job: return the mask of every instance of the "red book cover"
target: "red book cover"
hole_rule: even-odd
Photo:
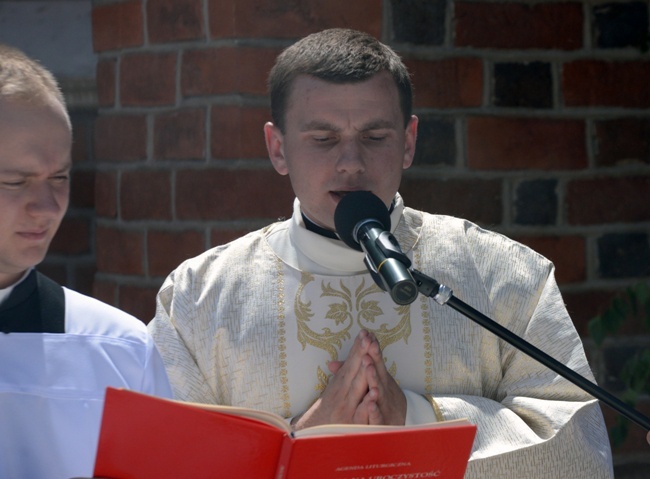
[[[441,423],[432,427],[406,427],[374,432],[347,432],[333,435],[317,436],[304,436],[290,439],[290,451],[279,465],[277,479],[293,479],[303,477],[314,479],[393,479],[428,478],[463,479],[476,431],[476,426],[463,421],[445,425]],[[307,477],[304,471],[309,471]]]
[[[119,479],[159,479],[233,477],[261,479],[294,479],[308,477],[312,479],[369,479],[393,477],[441,478],[450,479],[463,478],[477,427],[465,421],[453,421],[417,426],[362,426],[336,425],[308,428],[293,435],[285,419],[271,413],[235,407],[179,402],[121,389],[107,388],[94,474],[95,477]]]

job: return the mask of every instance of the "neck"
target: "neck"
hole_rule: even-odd
[[[0,289],[5,289],[14,285],[20,281],[24,277],[28,270],[27,270],[16,273],[0,273]]]

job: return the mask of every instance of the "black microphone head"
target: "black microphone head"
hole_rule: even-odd
[[[354,191],[346,194],[340,201],[335,211],[334,218],[336,231],[341,240],[354,249],[362,251],[361,246],[354,236],[354,231],[357,224],[361,221],[370,219],[375,220],[380,223],[385,231],[390,231],[391,224],[390,215],[384,203],[375,195],[368,191]]]

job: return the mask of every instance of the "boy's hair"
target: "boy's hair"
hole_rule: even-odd
[[[363,81],[384,70],[391,74],[397,87],[405,126],[410,119],[412,111],[412,85],[408,71],[399,56],[390,48],[368,34],[350,29],[330,29],[309,35],[286,49],[279,55],[270,73],[268,81],[271,103],[271,113],[274,124],[283,132],[288,99],[294,79],[300,75],[311,75],[322,80],[335,83],[353,83]]]
[[[60,103],[67,117],[65,99],[54,76],[48,70],[16,48],[0,44],[0,100],[10,100],[36,104],[48,103],[53,99]]]

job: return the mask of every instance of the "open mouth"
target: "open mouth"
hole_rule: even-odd
[[[365,190],[348,190],[344,191],[340,190],[342,191],[331,191],[330,193],[334,196],[340,200],[342,198],[349,193],[355,192],[358,191],[367,191]]]

